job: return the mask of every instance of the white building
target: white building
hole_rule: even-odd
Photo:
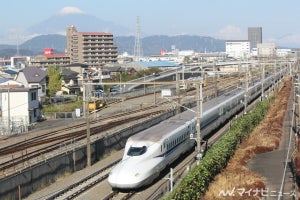
[[[226,54],[230,57],[237,59],[249,58],[250,54],[250,42],[247,40],[230,40],[226,42]]]
[[[3,133],[8,133],[8,124],[10,124],[11,130],[10,132],[22,132],[16,129],[22,128],[23,130],[31,124],[37,121],[40,116],[40,110],[38,96],[38,88],[25,88],[18,83],[14,84],[9,80],[9,84],[2,83],[0,89],[0,131],[3,135]]]
[[[276,44],[274,43],[260,43],[262,44],[257,44],[258,54],[259,57],[274,57],[276,54]]]
[[[9,58],[11,59],[11,66],[12,68],[21,69],[26,68],[24,67],[28,66],[29,60],[30,62],[30,57],[26,56],[17,56]]]
[[[292,51],[291,49],[277,49],[276,51],[276,55],[277,57],[281,57],[282,58],[287,57],[291,55]]]

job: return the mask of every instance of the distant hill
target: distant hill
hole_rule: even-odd
[[[36,53],[27,49],[23,49],[19,47],[19,51],[16,45],[0,45],[0,59],[4,58],[5,59],[9,59],[10,57],[19,55],[20,56],[26,55],[27,56],[32,56],[36,55]]]
[[[171,46],[174,45],[177,49],[182,50],[193,50],[196,52],[221,52],[225,51],[225,40],[220,40],[212,38],[213,37],[193,36],[188,35],[170,36],[161,35],[159,36],[151,36],[143,38],[140,45],[141,45],[143,54],[147,56],[151,55],[155,55],[159,54],[162,49],[169,51],[171,51]],[[115,43],[118,47],[119,53],[127,52],[133,55],[135,40],[135,36],[121,36],[119,37],[115,37]]]
[[[64,53],[66,48],[66,37],[62,35],[56,34],[50,34],[48,35],[43,35],[35,37],[25,42],[21,45],[20,46],[21,49],[26,49],[34,52],[37,54],[43,54],[44,47],[45,48],[52,48],[54,49],[54,53]]]
[[[174,45],[177,49],[182,50],[193,50],[196,52],[225,52],[225,40],[215,39],[211,37],[197,36],[184,35],[172,36],[159,35],[146,37],[141,40],[142,53],[146,56],[159,54],[160,50],[164,49],[171,52],[171,46]],[[64,53],[66,48],[66,37],[62,35],[56,34],[49,34],[35,37],[25,42],[19,46],[19,51],[20,55],[28,55],[30,56],[43,54],[44,48],[53,48],[55,53]],[[114,42],[118,49],[119,54],[126,52],[132,55],[134,51],[135,37],[133,36],[117,36],[114,38]],[[7,52],[11,53],[10,56],[15,56],[17,47],[13,45],[0,45],[0,58],[5,56],[9,56]]]

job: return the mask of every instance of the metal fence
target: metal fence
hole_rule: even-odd
[[[18,117],[13,117],[9,122],[7,118],[3,117],[0,120],[0,135],[18,134],[21,133],[27,132],[32,129],[34,128],[35,123],[29,123],[28,117],[22,116]]]

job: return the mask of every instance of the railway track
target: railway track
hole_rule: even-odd
[[[23,169],[33,164],[29,160],[43,156],[51,152],[60,148],[61,144],[65,144],[66,145],[80,141],[86,137],[86,129],[87,125],[85,121],[74,125],[61,128],[57,130],[51,131],[45,131],[43,134],[37,135],[31,138],[26,138],[22,141],[17,142],[13,144],[1,145],[0,152],[0,172],[2,172],[2,176],[6,176],[12,173],[17,170]],[[134,121],[140,119],[148,117],[152,115],[157,115],[163,112],[162,109],[158,109],[163,107],[163,104],[167,104],[169,102],[163,102],[158,104],[141,108],[124,113],[115,114],[111,116],[101,117],[94,120],[90,121],[91,129],[91,135],[97,134],[102,131],[102,132],[114,127]],[[205,88],[205,93],[212,93],[208,91],[210,91],[212,86]],[[159,111],[151,111],[155,109]],[[230,80],[227,77],[226,80]],[[21,164],[23,166],[17,166]],[[226,81],[231,83],[231,81]],[[193,91],[191,93],[193,96]],[[211,80],[210,83],[211,86]]]
[[[162,174],[162,176],[157,179],[155,183],[140,190],[134,191],[115,191],[111,190],[105,194],[99,194],[103,200],[112,200],[143,199],[158,199],[170,191],[170,185],[168,169],[166,169]],[[107,184],[108,173],[101,177],[101,181],[99,178],[95,178],[98,176],[98,172],[96,172],[82,180],[69,186],[66,188],[48,198],[48,200],[59,199],[83,199],[80,195],[84,193],[89,191],[92,187],[98,184]],[[190,169],[196,165],[197,161],[195,160],[196,152],[192,151],[187,153],[182,157],[175,162],[171,167],[174,168],[173,173],[173,183],[174,187],[189,173]],[[218,132],[208,139],[208,144],[211,146],[223,136],[229,129],[230,123],[221,128]],[[112,167],[122,159],[118,159],[118,161],[113,163],[108,166]],[[67,190],[71,187],[73,191],[72,193]],[[107,171],[104,168],[98,171]],[[89,181],[85,179],[92,179]],[[87,183],[81,183],[85,181]],[[75,185],[77,187],[72,187]]]
[[[47,132],[45,134],[41,135],[5,146],[0,149],[0,172],[2,172],[2,176],[6,176],[18,170],[24,169],[32,164],[31,160],[40,157],[41,155],[45,156],[46,154],[54,151],[60,148],[62,144],[66,144],[71,143],[73,144],[86,138],[86,123],[81,123],[70,127],[66,127],[59,130]],[[102,118],[100,122],[97,120],[90,121],[91,125],[90,129],[91,135],[95,135],[128,123],[137,121],[138,120],[146,119],[150,117],[154,117],[161,114],[166,111],[162,109],[157,109],[159,105],[154,105],[156,106],[151,106],[137,110]]]
[[[63,199],[67,200],[68,199],[72,199],[79,195],[100,182],[101,182],[107,178],[112,167],[116,165],[121,159],[118,159],[118,160],[110,164],[99,170],[79,181],[65,188],[46,198],[46,200],[54,200],[54,199],[58,200]]]
[[[141,191],[131,191],[127,193],[120,192],[116,191],[112,191],[104,197],[102,198],[103,200],[118,199],[159,199],[161,198],[170,191],[170,186],[169,175],[167,174],[155,183],[146,188]],[[186,156],[183,160],[179,159],[173,166],[174,167],[173,174],[173,180],[174,188],[180,182],[182,178],[186,176],[190,169],[198,163],[195,159],[196,153],[192,152]],[[232,124],[228,122],[215,133],[208,138],[204,138],[208,141],[208,146],[212,146],[227,132]]]
[[[5,176],[18,170],[30,166],[30,160],[39,156],[44,155],[58,149],[61,143],[74,143],[83,139],[86,138],[86,123],[79,123],[70,127],[66,127],[40,135],[18,142],[14,144],[8,145],[0,149],[0,172],[3,171],[2,175]],[[101,123],[99,118],[90,122],[91,126],[91,135],[98,134],[99,132],[107,130],[118,125],[126,124],[130,122],[135,120],[149,117],[151,115],[156,115],[161,114],[165,110],[158,109],[155,111],[150,111],[153,109],[158,108],[163,106],[158,104],[157,105],[149,106],[136,110],[111,116],[103,117],[101,119]],[[117,197],[117,199],[129,199],[126,197]],[[209,86],[204,90],[211,90]],[[123,195],[118,193],[117,196]],[[134,193],[130,195],[130,196],[134,196]],[[105,180],[105,177],[102,179]]]

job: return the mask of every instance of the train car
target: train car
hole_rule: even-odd
[[[105,100],[99,99],[94,100],[90,101],[88,107],[90,112],[93,111],[103,108],[106,104]]]
[[[190,134],[196,134],[196,120],[195,113],[190,111],[186,111],[182,113],[162,122],[131,137],[126,142],[123,158],[110,173],[109,176],[108,181],[112,188],[119,189],[136,189],[149,184],[168,166],[181,155],[195,146],[195,141],[190,138]],[[201,137],[204,137],[233,116],[245,106],[240,102],[244,101],[245,91],[240,89],[238,89],[228,94],[215,98],[207,102],[203,106],[203,112],[201,120]],[[258,82],[249,88],[247,101],[249,103],[258,97],[261,92],[262,83]],[[265,89],[272,86],[275,77],[278,82],[279,76],[265,78],[263,85]]]

